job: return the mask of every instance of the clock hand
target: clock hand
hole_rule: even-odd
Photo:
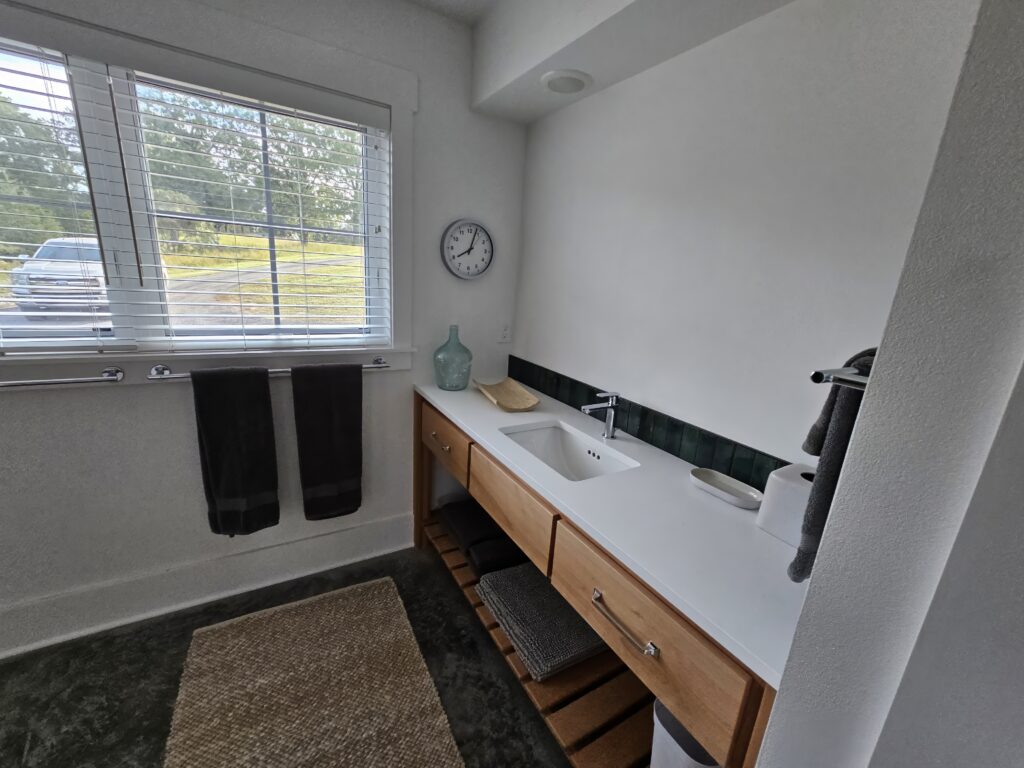
[[[474,230],[474,234],[471,240],[469,247],[464,251],[452,257],[453,258],[459,258],[464,255],[471,253],[473,251],[475,242],[479,231],[479,226]]]

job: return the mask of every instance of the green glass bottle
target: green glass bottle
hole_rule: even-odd
[[[434,362],[436,382],[439,389],[454,391],[466,389],[469,383],[472,357],[471,351],[462,344],[459,339],[457,325],[450,325],[448,340],[437,349],[434,354]]]

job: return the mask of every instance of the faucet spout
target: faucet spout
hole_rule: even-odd
[[[605,430],[602,436],[605,439],[614,439],[616,430],[615,423],[615,417],[617,408],[619,393],[603,392],[597,395],[598,397],[607,398],[607,402],[585,405],[581,406],[581,411],[586,415],[603,410],[605,411]]]

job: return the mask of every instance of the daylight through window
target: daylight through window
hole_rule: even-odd
[[[6,351],[107,348],[140,349],[262,348],[347,345],[374,346],[390,344],[390,150],[387,132],[145,75],[7,44],[0,51],[0,345]]]

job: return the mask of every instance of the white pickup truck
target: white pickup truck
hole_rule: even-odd
[[[18,307],[30,319],[44,319],[46,313],[73,313],[84,310],[108,311],[109,305],[101,255],[96,238],[54,238],[46,241],[30,256],[24,255],[20,266],[11,271],[11,292]]]

